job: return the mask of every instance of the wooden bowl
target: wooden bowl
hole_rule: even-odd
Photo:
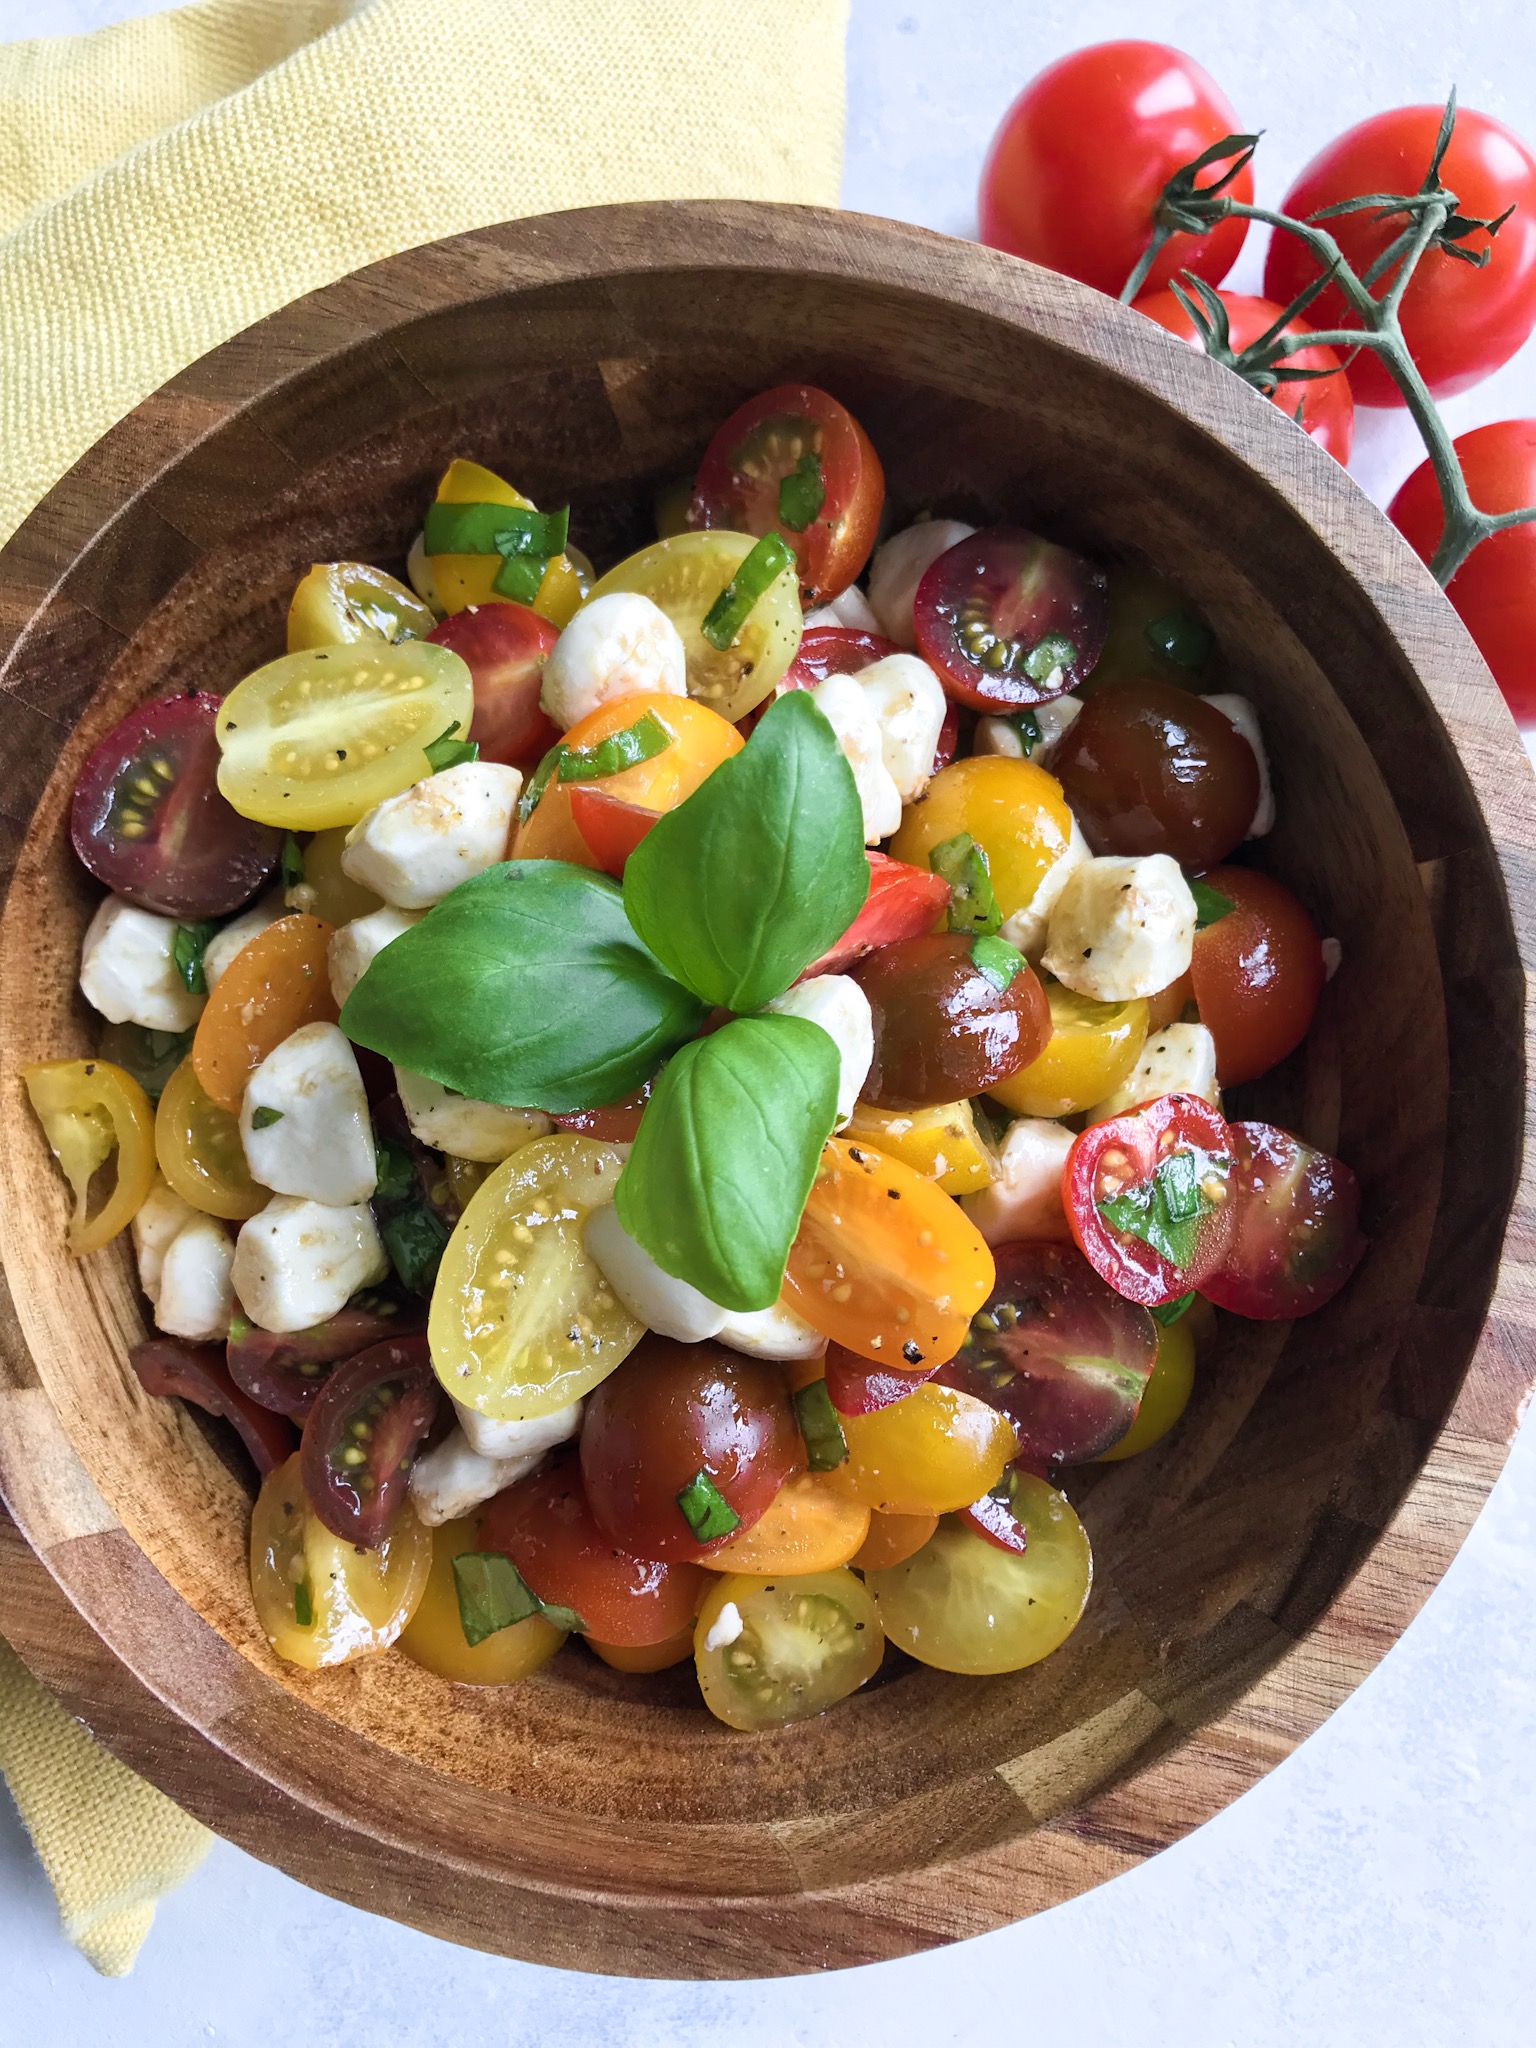
[[[873,219],[770,207],[641,205],[527,221],[409,252],[303,300],[215,351],[132,413],[56,488],[0,556],[8,890],[0,941],[4,1260],[11,1296],[0,1363],[0,1481],[15,1519],[92,1636],[13,1546],[0,1622],[128,1758],[218,1829],[320,1888],[462,1942],[601,1972],[711,1976],[791,1972],[889,1957],[1000,1925],[1129,1868],[1226,1804],[1313,1729],[1395,1640],[1444,1568],[1495,1478],[1532,1377],[1529,1192],[1517,1203],[1524,1111],[1525,977],[1507,888],[1531,875],[1530,775],[1488,674],[1429,576],[1338,467],[1238,380],[1095,293],[986,250]],[[573,532],[602,563],[648,538],[655,485],[690,469],[713,427],[744,395],[792,376],[828,384],[856,409],[886,461],[892,507],[1025,520],[1106,552],[1139,551],[1190,591],[1214,621],[1235,683],[1258,701],[1277,767],[1280,825],[1261,851],[1342,941],[1343,962],[1306,1049],[1247,1099],[1353,1162],[1364,1184],[1371,1252],[1340,1300],[1295,1328],[1228,1321],[1184,1423],[1147,1457],[1070,1478],[1094,1544],[1097,1583],[1083,1626],[1047,1664],[1006,1678],[961,1680],[890,1657],[881,1681],[818,1722],[748,1738],[708,1718],[686,1672],[633,1680],[574,1650],[508,1694],[453,1688],[394,1655],[314,1676],[276,1663],[257,1630],[244,1577],[247,1488],[214,1431],[140,1392],[125,1363],[143,1316],[125,1247],[77,1264],[64,1255],[62,1193],[13,1075],[23,1059],[87,1051],[93,1030],[74,988],[81,931],[97,894],[67,852],[67,796],[88,746],[145,696],[191,685],[221,690],[278,649],[287,594],[311,560],[399,561],[449,454],[490,461],[543,503],[571,500]]]

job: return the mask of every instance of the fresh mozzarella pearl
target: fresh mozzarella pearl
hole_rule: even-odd
[[[399,909],[425,910],[443,899],[457,884],[506,858],[522,782],[521,771],[498,762],[464,762],[423,779],[408,790],[379,804],[350,830],[340,862],[346,875]]]
[[[206,999],[187,990],[173,958],[178,922],[140,908],[113,894],[98,907],[83,940],[79,985],[88,1002],[112,1023],[133,1023],[149,1030],[179,1033],[193,1028]]]
[[[825,623],[843,628],[875,634],[881,633],[880,622],[862,590],[855,584],[851,584],[819,610],[815,617]],[[811,619],[807,617],[806,626],[811,625]]]
[[[961,1206],[990,1245],[1033,1239],[1066,1239],[1070,1234],[1062,1199],[1062,1176],[1075,1135],[1061,1123],[1049,1119],[1021,1117],[1009,1125],[999,1152],[997,1177],[989,1187],[961,1198]]]
[[[165,1248],[160,1266],[158,1299],[154,1303],[154,1321],[163,1332],[197,1342],[219,1341],[227,1336],[234,1303],[231,1273],[235,1248],[222,1224],[212,1217],[194,1213]]]
[[[1028,758],[1026,747],[1016,727],[1006,718],[988,716],[979,720],[975,730],[973,749],[974,754],[1021,759]]]
[[[164,1255],[179,1231],[198,1214],[163,1178],[158,1178],[133,1218],[131,1226],[141,1288],[152,1304],[158,1301]]]
[[[837,1047],[840,1065],[837,1107],[838,1129],[849,1121],[873,1060],[874,1040],[871,1004],[862,988],[850,976],[827,973],[798,983],[764,1006],[767,1013],[803,1018],[821,1027]]]
[[[682,638],[669,617],[650,599],[637,593],[615,592],[591,600],[567,623],[542,670],[540,703],[547,716],[564,733],[605,702],[640,691],[686,694],[686,655]]]
[[[1216,1051],[1212,1034],[1202,1025],[1175,1022],[1149,1036],[1139,1060],[1120,1089],[1090,1110],[1088,1121],[1096,1124],[1166,1094],[1185,1093],[1199,1096],[1219,1108],[1220,1098],[1216,1069]]]
[[[482,1415],[463,1403],[453,1402],[458,1421],[472,1448],[483,1457],[497,1460],[538,1456],[578,1435],[584,1404],[579,1400],[547,1416],[523,1420],[500,1420]]]
[[[722,1607],[705,1636],[703,1646],[707,1653],[727,1648],[735,1642],[744,1632],[745,1625],[737,1604],[729,1600]]]
[[[594,1211],[584,1230],[586,1249],[628,1311],[657,1334],[689,1344],[715,1337],[726,1312],[689,1283],[665,1272],[645,1248],[626,1232],[611,1204]]]
[[[902,653],[883,658],[856,673],[855,679],[871,705],[881,726],[883,762],[904,805],[920,795],[931,777],[936,747],[947,710],[947,700],[938,678],[928,664],[913,654]]]
[[[253,1072],[245,1090],[239,1121],[243,1147],[253,1179],[276,1193],[304,1198],[338,1208],[368,1201],[376,1187],[376,1158],[365,1089],[353,1048],[337,1024],[318,1022],[300,1028],[277,1046]]]
[[[1046,943],[1050,917],[1072,873],[1091,858],[1090,851],[1074,816],[1068,845],[1039,883],[1029,904],[1004,921],[998,935],[1028,957],[1037,959]]]
[[[878,620],[880,630],[900,647],[911,648],[915,643],[913,605],[918,585],[931,562],[977,530],[973,526],[955,520],[931,520],[918,523],[893,536],[876,551],[870,568],[868,600]]]
[[[328,970],[331,989],[338,1006],[342,1005],[377,956],[385,947],[422,920],[423,912],[409,912],[386,906],[361,918],[350,921],[334,931],[328,945]]]
[[[554,1129],[550,1118],[540,1111],[494,1105],[458,1094],[425,1077],[396,1066],[394,1072],[399,1095],[411,1132],[424,1144],[466,1160],[498,1164],[525,1143]]]
[[[1082,862],[1072,870],[1050,913],[1043,966],[1076,993],[1101,1001],[1121,1001],[1151,995],[1168,986],[1189,968],[1197,919],[1193,896],[1178,864],[1166,853],[1140,857],[1101,857]]]
[[[234,1288],[248,1318],[260,1328],[281,1334],[306,1329],[338,1312],[357,1291],[385,1280],[390,1268],[367,1203],[338,1207],[280,1194],[242,1226],[236,1245],[233,1270]]]
[[[203,971],[207,988],[211,991],[244,946],[275,922],[289,913],[281,890],[273,890],[222,928],[207,945],[203,957]]]
[[[871,700],[865,695],[856,676],[832,675],[809,693],[828,720],[852,769],[862,808],[866,844],[874,844],[895,832],[901,821],[902,802],[897,786],[884,762],[882,731]]]
[[[1269,761],[1256,708],[1245,696],[1233,693],[1210,695],[1204,700],[1222,713],[1249,744],[1254,754],[1259,771],[1260,793],[1254,816],[1245,836],[1251,838],[1266,836],[1272,829],[1277,818]]]
[[[778,1303],[759,1311],[728,1312],[717,1333],[718,1341],[749,1356],[781,1362],[795,1362],[822,1357],[827,1349],[827,1338],[815,1330],[781,1299]]]
[[[500,1459],[488,1458],[473,1450],[462,1430],[456,1430],[418,1458],[411,1471],[408,1491],[419,1520],[434,1527],[461,1517],[531,1472],[541,1462],[542,1452]]]
[[[975,753],[1030,759],[1043,764],[1082,710],[1082,700],[1069,693],[1031,708],[1041,737],[1027,746],[1014,720],[1003,717],[985,717],[978,722],[973,749]]]

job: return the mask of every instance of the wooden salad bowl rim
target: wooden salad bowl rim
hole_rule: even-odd
[[[459,1942],[572,1967],[647,1975],[744,1976],[848,1965],[906,1953],[998,1926],[1127,1870],[1198,1825],[1291,1752],[1375,1666],[1441,1577],[1497,1477],[1536,1374],[1532,1180],[1507,1132],[1461,1294],[1414,1305],[1419,1342],[1433,1346],[1442,1327],[1472,1352],[1469,1369],[1421,1463],[1417,1444],[1390,1500],[1349,1505],[1356,1542],[1323,1603],[1293,1627],[1252,1622],[1251,1671],[1171,1706],[1134,1688],[1064,1735],[971,1783],[942,1848],[839,1861],[811,1821],[691,1829],[658,1813],[642,1855],[605,1842],[603,1827],[504,1799],[489,1830],[485,1795],[338,1726],[238,1651],[162,1578],[93,1483],[79,1423],[67,1433],[35,1362],[43,1332],[20,1289],[0,1288],[0,1522],[0,1631],[115,1752],[220,1833],[321,1890]],[[369,364],[381,394],[421,394],[422,372],[401,339],[429,315],[468,304],[637,278],[748,272],[763,283],[854,282],[897,302],[982,316],[1166,403],[1191,435],[1236,454],[1280,517],[1334,555],[1420,686],[1404,741],[1433,751],[1456,829],[1418,863],[1459,916],[1458,874],[1476,877],[1489,950],[1468,952],[1471,987],[1455,991],[1456,933],[1436,936],[1462,1030],[1486,999],[1502,1104],[1521,1091],[1532,1026],[1522,976],[1531,965],[1535,821],[1530,770],[1497,690],[1450,605],[1390,526],[1334,462],[1219,367],[1094,292],[979,246],[855,214],[754,204],[647,202],[499,225],[389,258],[298,301],[217,348],[136,408],[56,485],[0,554],[0,684],[7,696],[5,885],[28,856],[34,812],[70,731],[37,682],[39,649],[66,668],[77,648],[111,656],[221,529],[199,490],[200,462],[249,462],[253,477],[299,476],[306,451],[275,446],[255,414],[265,398],[338,362]],[[0,1225],[8,1272],[19,1276],[29,1179],[36,1210],[38,1142],[7,1072],[7,1141],[0,1169]],[[1112,1722],[1130,1765],[1103,1783],[1094,1737]],[[347,415],[334,426],[332,450],[366,438],[370,423]],[[1405,755],[1367,735],[1395,792]],[[124,1314],[122,1277],[101,1283],[101,1315]],[[768,1860],[772,1882],[745,1882],[745,1857]],[[147,557],[133,542],[149,520],[164,539]],[[887,1821],[897,1835],[923,1803],[917,1795]]]

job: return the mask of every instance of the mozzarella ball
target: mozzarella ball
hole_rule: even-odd
[[[897,786],[885,764],[883,735],[872,701],[865,695],[856,676],[832,675],[809,693],[830,724],[851,767],[862,808],[866,844],[874,844],[896,832],[901,820],[902,802]]]
[[[718,1341],[749,1356],[773,1361],[794,1362],[819,1358],[826,1353],[828,1339],[813,1328],[780,1298],[779,1302],[759,1311],[728,1312],[716,1335]]]
[[[1123,1085],[1089,1112],[1088,1121],[1095,1124],[1167,1094],[1186,1093],[1198,1096],[1220,1108],[1220,1096],[1216,1068],[1216,1047],[1211,1033],[1204,1025],[1174,1022],[1148,1037],[1140,1058]]]
[[[391,1270],[367,1203],[335,1207],[280,1194],[242,1225],[235,1249],[233,1275],[235,1291],[249,1321],[266,1330],[282,1334],[307,1329],[339,1311],[361,1289],[382,1282]]]
[[[974,755],[991,755],[1017,759],[1029,758],[1032,749],[1027,748],[1016,726],[1008,718],[987,716],[979,720],[974,733],[973,751]]]
[[[208,990],[212,991],[223,974],[246,944],[288,913],[282,891],[273,890],[222,928],[207,945],[203,957],[203,973]]]
[[[1046,943],[1050,916],[1071,875],[1092,856],[1074,815],[1067,846],[1039,882],[1028,904],[1003,922],[998,936],[1032,959],[1038,959]]]
[[[536,1458],[579,1433],[584,1403],[578,1400],[547,1416],[521,1420],[500,1420],[483,1415],[457,1400],[453,1403],[461,1428],[473,1449],[487,1459]]]
[[[840,1058],[836,1127],[848,1123],[874,1058],[874,1037],[871,1004],[863,989],[850,976],[828,973],[801,981],[765,1005],[765,1012],[802,1018],[819,1026],[832,1039]]]
[[[499,1106],[463,1096],[429,1079],[397,1066],[394,1070],[398,1093],[412,1134],[424,1144],[464,1159],[484,1163],[499,1163],[530,1140],[554,1129],[551,1119],[540,1111]]]
[[[804,617],[804,630],[826,627],[853,630],[876,634],[882,633],[880,622],[858,584],[852,584],[833,598]]]
[[[150,1030],[178,1033],[192,1029],[202,1012],[205,997],[188,992],[174,960],[174,944],[180,924],[111,895],[98,907],[83,940],[79,985],[88,1002],[112,1023],[132,1023]]]
[[[613,592],[586,603],[563,629],[542,671],[540,703],[547,716],[564,733],[607,701],[642,691],[686,695],[687,675],[685,646],[675,624],[651,599],[637,593]]]
[[[254,1180],[277,1193],[341,1207],[368,1201],[376,1187],[376,1158],[366,1093],[353,1048],[337,1024],[318,1022],[300,1028],[277,1046],[257,1067],[246,1086],[239,1121],[243,1149]]]
[[[334,930],[328,945],[328,973],[334,999],[340,1007],[377,956],[387,945],[420,922],[424,912],[409,912],[386,906],[361,918],[350,921]]]
[[[977,530],[966,523],[952,520],[927,520],[899,532],[877,549],[870,567],[868,599],[882,632],[899,646],[910,649],[915,643],[913,605],[918,585],[931,562]]]
[[[1165,853],[1139,857],[1099,857],[1082,862],[1069,874],[1050,914],[1043,965],[1073,991],[1100,1001],[1122,1001],[1157,993],[1189,969],[1197,920],[1195,901],[1178,863]]]
[[[1249,699],[1237,693],[1222,693],[1209,696],[1204,700],[1222,713],[1249,744],[1255,756],[1259,772],[1260,794],[1254,815],[1245,836],[1251,838],[1265,836],[1272,830],[1276,819],[1276,809],[1269,761],[1256,708]]]
[[[1052,751],[1084,708],[1082,700],[1068,693],[1030,708],[1040,737],[1027,745],[1013,717],[984,717],[977,723],[973,753],[1030,759],[1046,764]]]
[[[857,673],[855,678],[875,712],[881,728],[883,761],[904,804],[917,799],[931,778],[935,753],[948,706],[942,685],[930,666],[914,654],[901,653],[883,658]]]
[[[1009,1125],[999,1152],[997,1178],[986,1188],[961,1198],[961,1206],[986,1241],[993,1246],[1030,1239],[1067,1239],[1070,1235],[1062,1198],[1062,1177],[1075,1136],[1065,1125],[1049,1119],[1021,1117]]]
[[[689,1344],[715,1337],[726,1312],[689,1283],[665,1272],[644,1247],[628,1234],[611,1204],[594,1211],[585,1227],[585,1247],[626,1309],[655,1333]]]
[[[174,1236],[163,1253],[153,1319],[164,1332],[199,1343],[226,1338],[235,1301],[231,1276],[235,1248],[222,1224],[212,1217],[194,1213]]]
[[[132,1220],[131,1227],[141,1288],[152,1304],[158,1301],[164,1255],[179,1231],[199,1213],[157,1175],[154,1184]]]
[[[340,861],[345,874],[399,909],[425,910],[443,899],[457,884],[506,858],[522,784],[521,771],[499,762],[464,762],[423,779],[408,790],[377,805],[349,832]]]
[[[410,1500],[420,1520],[432,1527],[460,1518],[531,1472],[541,1462],[542,1452],[499,1459],[485,1457],[473,1449],[462,1430],[456,1429],[417,1459],[410,1472],[409,1487]]]

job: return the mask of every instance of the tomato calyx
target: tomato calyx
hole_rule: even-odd
[[[193,1345],[178,1339],[157,1336],[132,1348],[129,1361],[144,1391],[158,1397],[179,1397],[232,1424],[262,1477],[282,1465],[297,1447],[297,1434],[290,1422],[255,1400],[236,1383],[216,1345]]]
[[[410,1467],[418,1447],[436,1419],[440,1395],[424,1334],[377,1343],[348,1361],[326,1381],[305,1422],[301,1448],[301,1467],[306,1493],[317,1518],[336,1536],[367,1548],[376,1548],[389,1534],[406,1501]]]
[[[1148,1308],[1177,1299],[1222,1264],[1232,1229],[1232,1163],[1228,1128],[1220,1113],[1198,1096],[1174,1094],[1160,1097],[1127,1114],[1090,1127],[1075,1140],[1063,1175],[1066,1204],[1073,1235],[1088,1261],[1115,1292]]]

